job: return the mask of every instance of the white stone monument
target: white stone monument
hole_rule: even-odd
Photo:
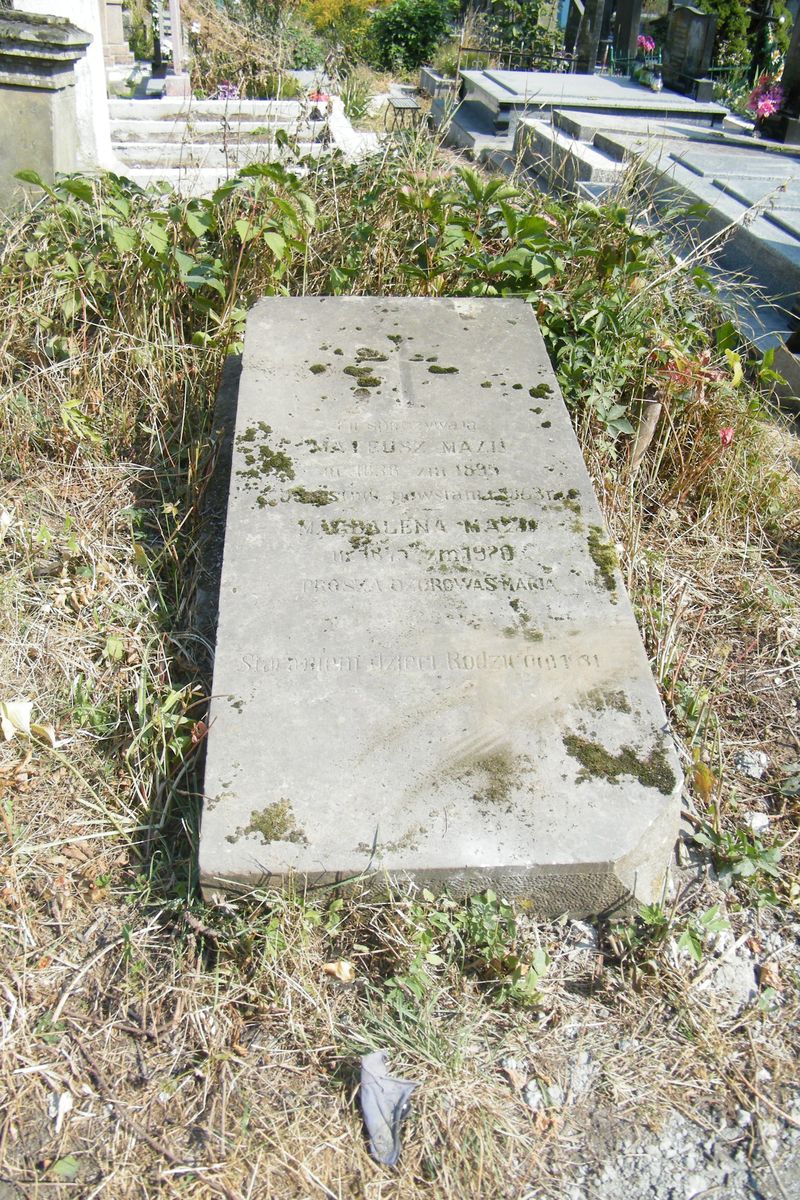
[[[102,0],[15,0],[14,7],[19,11],[67,18],[76,26],[90,35],[92,40],[84,56],[75,66],[75,106],[77,122],[77,167],[81,169],[105,168],[114,169],[119,168],[112,149],[103,46],[103,29],[99,4]]]

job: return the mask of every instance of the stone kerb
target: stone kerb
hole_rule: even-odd
[[[0,139],[0,210],[9,209],[20,189],[14,174],[24,168],[36,170],[45,180],[52,181],[56,173],[76,170],[78,148],[74,69],[91,43],[91,36],[75,26],[68,19],[4,10],[0,15],[0,129],[14,131],[14,136]]]

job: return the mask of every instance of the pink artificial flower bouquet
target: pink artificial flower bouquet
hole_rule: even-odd
[[[748,110],[755,114],[757,120],[762,120],[780,110],[784,100],[784,90],[780,83],[767,74],[762,74],[748,99],[747,104]]]

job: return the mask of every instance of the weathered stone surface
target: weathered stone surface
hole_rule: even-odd
[[[233,452],[200,851],[201,881],[206,894],[303,877],[311,886],[372,873],[377,888],[386,873],[466,894],[490,884],[531,900],[542,913],[601,911],[630,895],[649,900],[659,894],[677,829],[680,774],[653,679],[582,459],[531,311],[521,300],[333,299],[263,300],[250,312]]]

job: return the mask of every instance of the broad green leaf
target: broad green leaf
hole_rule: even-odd
[[[56,1161],[51,1167],[49,1173],[60,1179],[67,1181],[71,1181],[76,1178],[79,1170],[79,1160],[71,1154]]]
[[[736,389],[740,386],[744,378],[743,369],[740,356],[731,350],[726,348],[725,355],[732,373],[732,384]]]
[[[184,277],[197,267],[197,260],[190,255],[177,248],[174,251],[174,257],[181,273]]]
[[[137,235],[136,231],[133,227],[121,225],[115,225],[111,227],[111,235],[115,245],[119,253],[124,254],[133,250],[137,241]]]
[[[700,962],[702,958],[702,945],[699,937],[696,931],[691,928],[687,928],[681,935],[678,941],[679,948],[687,950],[691,956],[696,962]]]
[[[151,222],[144,228],[144,236],[156,255],[160,257],[166,253],[169,245],[169,236],[165,228],[155,222]]]
[[[314,227],[316,220],[316,209],[313,201],[305,192],[297,192],[294,198],[306,221],[309,226]]]
[[[281,258],[285,255],[286,249],[286,243],[284,237],[274,232],[268,231],[263,234],[263,239],[272,251],[276,258]]]
[[[191,211],[187,211],[185,215],[185,222],[190,231],[197,237],[201,237],[210,231],[214,222],[213,214],[207,212],[201,213]]]
[[[78,312],[80,308],[80,297],[78,293],[70,293],[63,298],[61,302],[61,310],[66,320],[71,320]]]
[[[59,182],[61,188],[78,199],[90,204],[94,202],[94,189],[90,181],[83,179],[64,179]]]
[[[15,173],[15,178],[25,183],[28,183],[41,188],[51,197],[55,197],[55,192],[41,177],[36,171],[29,169],[25,169]]]
[[[124,653],[124,642],[119,636],[113,635],[109,635],[106,640],[104,651],[104,656],[113,662],[118,662],[122,660]]]
[[[246,218],[240,218],[235,221],[234,226],[237,234],[242,242],[245,243],[253,239],[258,233],[258,229],[251,224]]]

